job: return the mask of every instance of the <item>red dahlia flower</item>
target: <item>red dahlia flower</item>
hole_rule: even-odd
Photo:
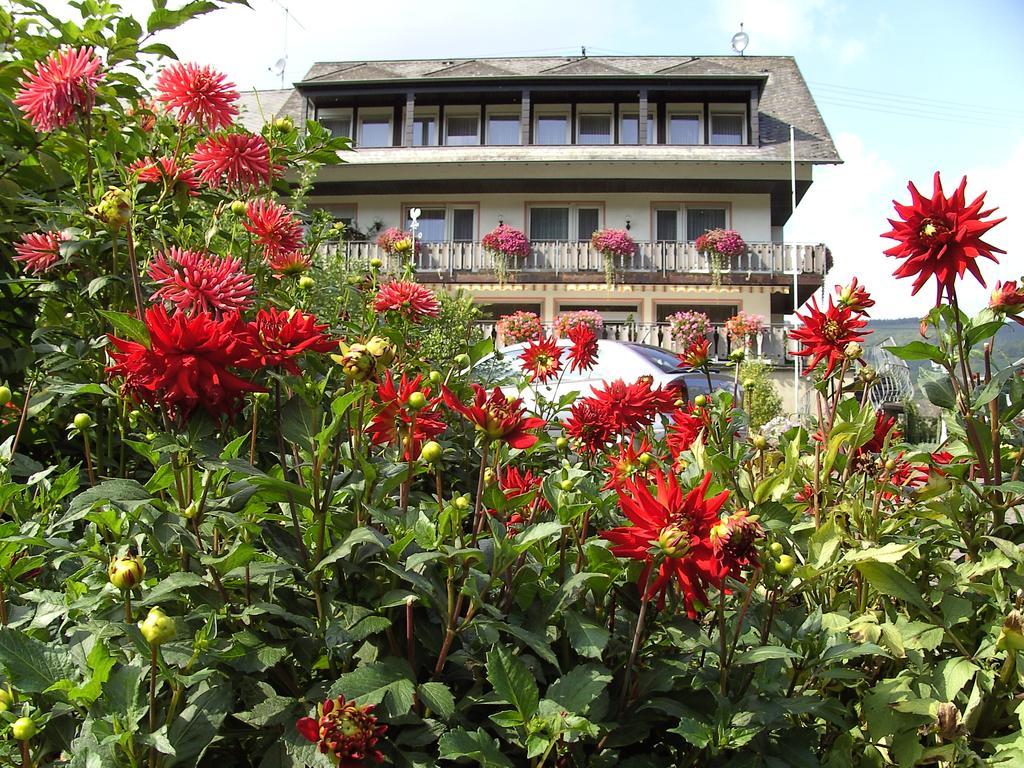
[[[835,289],[839,299],[840,306],[845,306],[856,312],[862,312],[867,316],[866,310],[875,305],[875,301],[870,296],[865,287],[858,282],[858,278],[854,277],[848,286],[835,285]]]
[[[883,450],[887,438],[891,437],[890,442],[898,440],[901,436],[900,431],[894,429],[896,422],[895,416],[887,415],[884,411],[880,410],[876,412],[875,423],[871,439],[857,450],[857,454],[866,453],[879,453]]]
[[[294,359],[305,352],[325,353],[337,349],[337,341],[326,335],[327,325],[317,324],[315,316],[296,310],[279,310],[271,307],[259,310],[255,319],[247,324],[251,337],[251,352],[243,360],[242,366],[255,369],[281,367],[290,374],[297,376],[302,373]]]
[[[621,509],[631,524],[602,532],[601,536],[612,543],[611,552],[619,557],[628,557],[645,563],[638,582],[641,586],[646,583],[645,600],[657,596],[659,608],[663,607],[667,591],[674,580],[682,594],[688,616],[694,618],[708,603],[705,586],[721,584],[722,567],[714,551],[710,536],[712,528],[719,523],[719,511],[729,496],[728,490],[710,498],[704,498],[712,477],[707,473],[700,484],[688,493],[683,492],[674,474],[655,468],[653,472],[655,481],[654,494],[643,479],[628,480],[617,491]],[[651,572],[657,563],[657,574]],[[657,562],[651,551],[658,553]]]
[[[228,370],[233,367],[246,367],[250,341],[246,328],[236,313],[217,319],[205,312],[190,316],[180,312],[171,318],[161,305],[147,309],[144,319],[152,343],[149,348],[137,342],[108,336],[115,349],[109,353],[114,363],[106,368],[109,375],[123,377],[123,392],[152,405],[160,405],[174,417],[185,420],[199,407],[216,418],[236,411],[245,392],[263,391],[259,386],[240,378]]]
[[[303,246],[303,232],[301,223],[288,208],[269,199],[250,200],[246,207],[247,220],[243,224],[244,228],[255,236],[256,243],[264,249],[264,256],[267,261],[300,251]]]
[[[1018,287],[1017,281],[1000,282],[996,284],[991,296],[989,308],[994,311],[1004,313],[1018,323],[1024,325],[1024,317],[1020,316],[1024,309],[1024,286]]]
[[[659,414],[668,413],[674,409],[679,393],[661,387],[652,388],[653,380],[651,376],[642,376],[632,383],[627,385],[620,379],[595,388],[589,399],[606,406],[608,411],[608,417],[616,433],[620,435],[625,435],[651,425]]]
[[[706,337],[702,337],[692,342],[683,353],[678,356],[681,363],[686,366],[696,369],[700,369],[707,365],[710,357],[710,340]]]
[[[523,368],[529,375],[531,381],[537,381],[544,383],[558,375],[561,365],[561,350],[554,339],[547,337],[530,341],[521,353],[520,358]]]
[[[830,296],[827,310],[823,312],[818,306],[817,300],[813,299],[807,315],[796,315],[802,322],[801,327],[792,331],[789,336],[801,342],[801,349],[795,352],[795,355],[811,357],[805,375],[811,375],[819,362],[826,359],[826,369],[823,376],[829,376],[836,365],[844,359],[846,346],[851,343],[861,343],[869,331],[861,331],[867,324],[860,314],[855,314],[850,307],[841,305],[836,306]]]
[[[562,423],[566,433],[582,453],[593,453],[603,450],[617,435],[617,431],[609,412],[609,407],[607,403],[594,401],[590,398],[582,398],[570,405],[570,416]]]
[[[542,418],[525,416],[521,398],[508,398],[498,386],[488,395],[487,389],[475,383],[471,385],[474,391],[474,402],[470,405],[464,405],[448,388],[442,388],[444,401],[449,408],[458,412],[474,425],[487,441],[503,441],[513,448],[524,449],[536,444],[537,436],[527,433],[531,430],[543,427],[546,423]]]
[[[179,62],[163,69],[156,80],[157,100],[166,104],[168,110],[176,112],[179,124],[192,124],[202,128],[213,129],[230,127],[239,110],[235,103],[239,96],[232,83],[226,81],[226,76],[208,66]]]
[[[19,82],[20,88],[14,101],[37,131],[48,132],[71,125],[81,116],[90,113],[94,104],[97,85],[101,78],[100,70],[102,63],[92,47],[82,47],[78,49],[64,48],[51,54],[44,62],[36,62],[35,72],[26,72],[26,79]]]
[[[435,407],[440,401],[440,397],[431,397],[430,387],[422,387],[423,378],[421,374],[410,380],[404,373],[397,385],[389,370],[377,388],[377,399],[381,408],[373,417],[366,430],[375,445],[403,445],[403,459],[408,461],[419,456],[423,443],[443,433],[446,427]],[[415,393],[423,394],[427,405],[418,410],[409,406],[409,399]]]
[[[727,576],[738,577],[742,568],[758,566],[756,542],[764,536],[764,530],[756,516],[750,516],[748,510],[741,509],[719,521],[710,531],[710,540],[720,568],[719,577],[723,578]]]
[[[23,263],[25,271],[36,275],[44,273],[60,260],[60,244],[68,239],[62,233],[54,231],[23,234],[15,247],[16,254],[14,260]]]
[[[591,369],[597,361],[598,353],[598,345],[595,331],[591,325],[584,323],[571,325],[566,334],[572,343],[568,353],[570,364],[570,371],[583,371]]]
[[[379,764],[384,761],[384,755],[376,746],[387,729],[387,725],[379,725],[376,716],[372,714],[375,705],[358,705],[340,696],[336,699],[329,699],[317,706],[317,718],[305,717],[297,721],[296,728],[303,737],[318,746],[319,751],[340,768],[364,768],[370,762]]]
[[[440,305],[435,295],[428,289],[414,282],[396,280],[387,283],[380,287],[374,301],[374,309],[378,312],[394,311],[417,323],[421,317],[437,317],[440,312]]]
[[[170,156],[162,156],[155,160],[148,156],[137,160],[128,167],[128,173],[137,173],[138,183],[149,184],[167,184],[173,193],[180,191],[192,196],[198,196],[199,182],[191,168],[180,168],[174,158]]]
[[[253,277],[244,271],[239,258],[223,258],[196,251],[171,247],[167,253],[158,254],[149,266],[148,274],[160,287],[154,295],[154,299],[171,303],[182,312],[224,313],[244,311],[251,306],[253,293]]]
[[[710,414],[706,408],[701,408],[691,403],[684,409],[677,409],[672,414],[672,420],[666,429],[666,443],[673,457],[678,458],[681,453],[689,449],[701,433],[710,427]]]
[[[652,447],[645,436],[639,444],[635,445],[632,439],[617,446],[618,454],[606,453],[609,477],[603,489],[621,488],[626,481],[634,479],[648,479],[653,462],[639,458],[645,454],[649,456]]]
[[[275,278],[280,280],[286,277],[301,275],[312,268],[311,258],[300,251],[293,252],[278,254],[267,258],[266,263],[273,273]]]
[[[218,187],[223,183],[226,187],[242,191],[268,184],[279,169],[271,164],[269,146],[262,136],[242,132],[217,134],[198,142],[192,156],[193,166],[202,182],[212,187]]]
[[[983,241],[981,237],[1005,218],[985,221],[996,209],[983,210],[985,192],[967,205],[965,194],[967,179],[963,178],[957,190],[948,198],[943,193],[939,172],[935,172],[932,198],[924,197],[911,181],[908,185],[912,201],[908,206],[893,201],[900,220],[888,220],[893,229],[881,236],[896,240],[900,243],[885,251],[886,255],[906,260],[893,274],[897,277],[914,277],[912,296],[934,275],[937,283],[937,305],[944,293],[952,299],[955,291],[955,281],[969,270],[984,287],[985,283],[976,260],[980,256],[999,262],[993,254],[1006,252]]]
[[[528,469],[521,471],[516,466],[506,466],[500,477],[500,487],[506,499],[510,502],[534,491],[535,495],[526,507],[526,515],[521,511],[523,507],[516,508],[504,522],[510,533],[515,534],[521,525],[530,522],[538,512],[551,508],[542,493],[543,477],[539,475],[534,475],[532,471]],[[488,510],[489,514],[496,515],[495,510]]]

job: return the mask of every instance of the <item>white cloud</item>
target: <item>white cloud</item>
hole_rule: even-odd
[[[921,316],[933,305],[935,295],[933,282],[927,285],[914,297],[910,297],[911,279],[896,280],[891,276],[899,261],[882,253],[892,242],[878,236],[888,228],[887,217],[894,215],[891,200],[909,201],[906,182],[888,160],[866,147],[858,136],[850,133],[839,133],[835,143],[846,164],[816,169],[814,182],[787,228],[786,237],[792,241],[823,242],[831,247],[835,265],[826,285],[829,290],[835,284],[845,284],[855,275],[866,285],[877,302],[871,316],[882,318]],[[990,289],[997,279],[1014,279],[1020,276],[1019,253],[1024,247],[1024,209],[1013,206],[1020,199],[1017,188],[1024,169],[1024,140],[1020,140],[1001,166],[967,169],[969,198],[988,190],[986,201],[993,206],[1002,206],[998,214],[1008,216],[1007,221],[992,229],[988,242],[1009,252],[998,265],[983,259],[980,267]],[[958,295],[965,310],[975,312],[987,303],[989,292],[968,275],[958,284]],[[955,167],[945,166],[944,186],[947,194],[958,185],[961,174]],[[922,191],[931,191],[931,177],[913,179]]]
[[[863,56],[866,51],[866,45],[861,39],[851,39],[844,43],[839,51],[839,58],[842,63],[848,65],[855,62]]]

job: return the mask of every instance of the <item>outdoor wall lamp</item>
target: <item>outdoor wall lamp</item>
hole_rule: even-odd
[[[625,227],[627,231],[631,229],[631,217],[632,216],[628,215],[625,218]]]

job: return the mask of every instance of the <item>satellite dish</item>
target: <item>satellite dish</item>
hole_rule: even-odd
[[[272,67],[272,71],[279,76],[283,75],[286,67],[286,58],[281,58],[276,61]]]
[[[731,48],[742,56],[749,43],[749,36],[743,30],[743,23],[741,23],[739,32],[733,35],[731,42]]]

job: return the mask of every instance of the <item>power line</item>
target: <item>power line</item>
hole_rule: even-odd
[[[990,119],[973,119],[967,116],[952,114],[935,114],[914,110],[900,110],[886,106],[828,96],[822,96],[817,100],[821,104],[910,118],[916,118],[933,122],[956,123],[978,127],[996,128],[1002,130],[1013,127],[1013,123]]]
[[[990,105],[983,105],[966,103],[949,100],[927,98],[861,88],[813,81],[807,82],[816,88],[822,88],[844,93],[848,93],[852,96],[867,97],[904,104],[917,103],[942,108],[952,107],[976,111],[991,112],[1001,114],[1012,114],[1017,116],[1024,117],[1024,111],[1008,109],[1004,107],[994,107]]]

